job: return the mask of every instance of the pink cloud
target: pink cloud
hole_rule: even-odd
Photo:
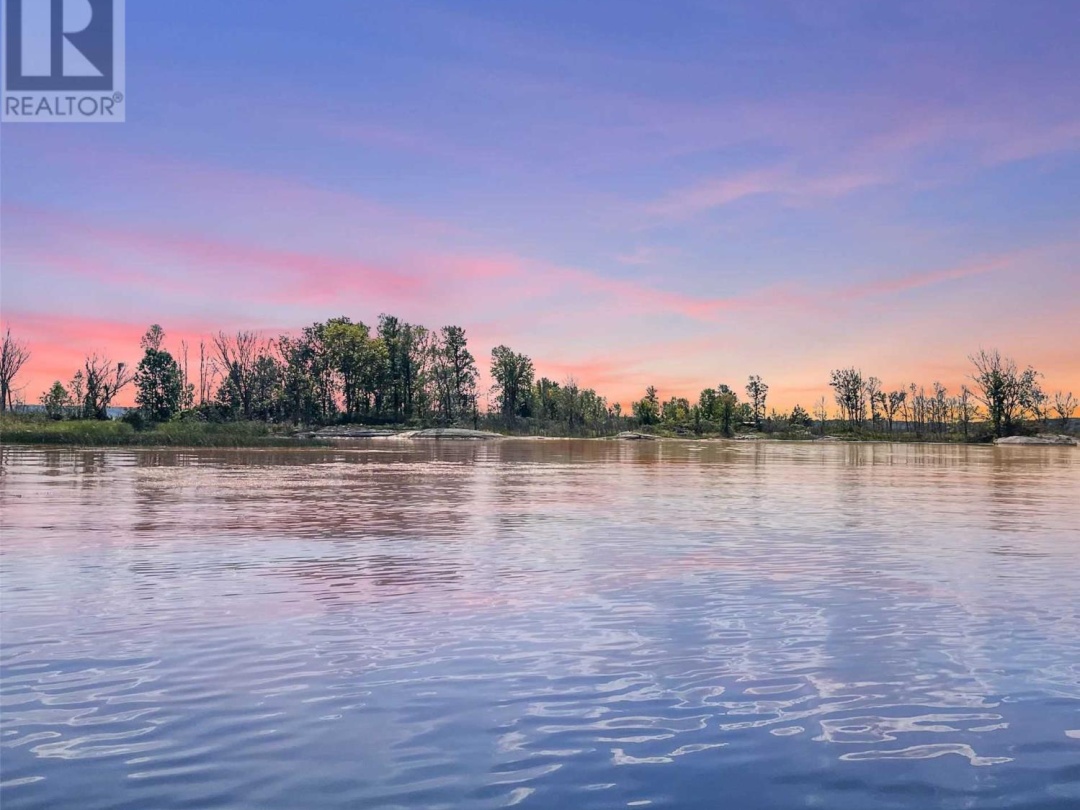
[[[4,215],[16,214],[46,232],[80,235],[80,255],[32,252],[25,259],[52,265],[61,264],[110,282],[137,280],[152,286],[182,286],[180,281],[165,274],[181,269],[188,286],[210,281],[230,289],[230,274],[240,273],[236,280],[250,296],[263,300],[294,303],[298,298],[315,303],[332,302],[343,292],[360,290],[393,301],[415,297],[423,291],[424,280],[401,269],[376,266],[354,258],[237,243],[194,235],[105,225],[40,209],[17,208],[4,203]],[[139,270],[124,269],[115,259],[116,250],[128,261],[139,262]],[[111,262],[87,256],[95,246],[110,253]],[[142,270],[146,266],[163,268],[159,271]]]
[[[576,341],[589,330],[604,336],[594,357],[574,359],[549,346],[536,354],[538,369],[558,380],[570,374],[616,401],[629,402],[649,383],[659,384],[663,391],[689,396],[720,379],[738,382],[715,357],[721,346],[728,357],[754,353],[762,336],[797,353],[824,314],[869,298],[891,301],[902,292],[971,279],[1023,266],[1038,266],[1039,250],[990,256],[952,266],[842,283],[825,289],[803,284],[774,285],[731,296],[704,296],[667,289],[661,284],[606,276],[586,269],[545,264],[508,253],[416,251],[391,263],[370,263],[358,257],[273,247],[161,230],[111,226],[39,210],[4,206],[4,214],[16,218],[22,237],[16,250],[4,250],[7,267],[47,265],[99,281],[183,293],[186,285],[220,294],[228,288],[244,306],[243,318],[198,326],[181,322],[171,329],[167,312],[154,314],[172,335],[190,335],[192,341],[219,328],[251,327],[267,317],[251,311],[253,301],[325,307],[318,318],[355,310],[357,303],[375,312],[409,306],[411,319],[420,300],[435,317],[465,325],[479,346],[505,343],[532,353],[522,337],[524,323],[557,325],[565,351],[573,355]],[[35,353],[32,375],[36,386],[69,377],[86,350],[105,349],[117,359],[136,352],[138,339],[148,322],[134,319],[129,322],[38,316],[30,325]],[[667,313],[686,318],[692,327],[718,325],[715,335],[661,341],[646,330],[636,347],[622,344],[637,316]],[[34,232],[66,235],[59,245],[26,237]],[[23,330],[26,316],[4,314],[17,332]],[[823,355],[815,375],[823,379],[833,361]],[[484,320],[496,311],[503,320],[494,325]],[[528,309],[528,317],[518,317],[516,307]],[[777,403],[783,403],[784,390],[776,388]],[[478,347],[477,356],[483,365],[487,356]],[[77,256],[70,245],[80,244]]]
[[[773,303],[778,303],[784,298],[778,287],[763,288],[747,295],[726,297],[712,297],[696,296],[663,289],[632,280],[601,276],[574,268],[555,268],[549,271],[549,277],[558,279],[575,290],[594,293],[613,302],[623,311],[668,312],[703,321],[715,320],[723,312],[753,309],[767,305],[771,299]]]
[[[107,282],[139,283],[156,289],[195,290],[200,284],[212,282],[216,289],[242,293],[247,299],[278,303],[333,304],[352,293],[376,298],[386,306],[439,298],[470,297],[476,302],[497,302],[509,292],[533,296],[567,296],[579,298],[583,292],[617,302],[622,309],[672,312],[703,321],[714,318],[721,312],[760,306],[763,294],[742,297],[704,298],[665,290],[630,280],[607,277],[581,269],[556,267],[506,254],[423,253],[401,258],[395,266],[374,265],[356,258],[234,243],[195,235],[103,225],[38,209],[16,208],[5,204],[3,212],[24,218],[43,231],[80,235],[80,255],[51,250],[26,252],[20,260],[75,272]],[[93,244],[104,250],[108,258],[91,256]],[[166,275],[177,270],[184,274],[179,278]],[[148,272],[145,267],[163,268]]]
[[[937,270],[919,272],[852,285],[835,291],[832,294],[844,300],[849,301],[892,294],[986,274],[1014,266],[1017,256],[1006,255],[985,260]]]
[[[506,303],[509,295],[583,302],[591,297],[622,312],[666,312],[707,323],[734,312],[817,308],[839,300],[848,301],[897,293],[1005,269],[1027,254],[994,257],[954,267],[821,289],[788,283],[770,285],[740,295],[712,297],[682,293],[630,279],[611,277],[577,268],[548,265],[507,254],[477,255],[425,253],[403,258],[393,266],[374,265],[357,258],[232,243],[184,234],[109,227],[35,210],[17,209],[17,213],[49,231],[81,234],[82,254],[31,251],[22,259],[35,265],[55,267],[102,281],[139,284],[156,289],[193,290],[206,282],[252,301],[313,305],[348,304],[350,295],[378,299],[382,308],[450,300],[469,303],[473,313],[487,305]],[[99,245],[106,255],[95,257],[87,245]]]
[[[869,173],[845,173],[812,177],[799,177],[790,169],[779,167],[726,177],[710,179],[673,191],[645,207],[648,213],[674,219],[686,219],[709,210],[720,208],[748,197],[759,195],[776,195],[789,204],[804,204],[811,200],[836,198],[884,182],[882,177]]]
[[[983,149],[984,160],[990,164],[1005,163],[1080,149],[1080,119],[1047,126],[1033,132],[1025,130],[1010,132],[1008,136],[996,138]]]

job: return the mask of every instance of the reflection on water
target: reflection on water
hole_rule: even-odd
[[[490,444],[354,442],[316,451],[89,451],[2,449],[1,802],[8,808],[337,807],[883,807],[1076,808],[1080,801],[1080,458],[1075,448],[547,441]]]

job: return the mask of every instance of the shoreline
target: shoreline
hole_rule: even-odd
[[[1075,440],[1071,443],[1059,442],[1003,443],[920,439],[902,440],[883,438],[817,437],[813,438],[729,437],[708,436],[690,437],[652,436],[645,440],[630,440],[614,436],[590,437],[524,435],[500,435],[486,437],[380,436],[317,438],[307,438],[283,436],[268,437],[264,440],[179,442],[155,441],[156,437],[118,442],[66,441],[51,437],[25,441],[10,441],[0,435],[0,449],[15,448],[27,449],[42,448],[82,450],[275,450],[342,450],[362,449],[360,443],[382,444],[390,442],[415,444],[486,444],[492,442],[576,442],[641,444],[648,445],[657,443],[708,444],[740,446],[760,444],[793,444],[813,446],[848,445],[933,445],[993,449],[1002,447],[1039,448],[1065,448],[1079,446]]]
[[[140,429],[119,420],[26,420],[8,418],[0,419],[0,445],[105,448],[143,447],[148,448],[239,448],[256,449],[347,448],[352,442],[397,443],[528,441],[532,442],[577,441],[631,443],[700,443],[742,445],[764,443],[831,444],[921,444],[979,446],[1077,446],[1075,435],[1046,433],[991,441],[983,429],[966,440],[957,435],[918,436],[905,432],[899,434],[838,432],[815,435],[807,432],[779,431],[772,433],[750,431],[729,436],[716,433],[691,434],[662,431],[624,430],[601,436],[518,434],[458,427],[400,428],[351,424],[315,428],[257,422],[212,422],[172,421]]]

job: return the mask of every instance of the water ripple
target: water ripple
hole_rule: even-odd
[[[326,807],[713,807],[719,795],[737,807],[1080,807],[1080,585],[1061,573],[1080,569],[1078,464],[1071,448],[1000,449],[886,445],[834,446],[507,441],[487,446],[355,443],[317,451],[92,451],[0,449],[0,600],[0,797],[5,809],[250,806],[263,808]]]

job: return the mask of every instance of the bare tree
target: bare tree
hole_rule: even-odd
[[[864,383],[864,389],[869,406],[872,426],[876,429],[879,417],[878,407],[881,402],[881,381],[873,376],[869,376]]]
[[[190,382],[189,375],[189,347],[186,340],[181,340],[181,356],[180,365],[182,380],[182,394],[181,407],[184,409],[191,408],[194,403],[194,385]]]
[[[1048,429],[1052,408],[1050,396],[1042,391],[1040,387],[1036,385],[1029,393],[1026,405],[1032,416],[1044,429]]]
[[[1054,394],[1054,408],[1060,420],[1061,429],[1064,431],[1068,429],[1071,418],[1080,403],[1076,399],[1071,392],[1066,393],[1059,391]]]
[[[960,394],[957,404],[957,419],[965,439],[969,436],[970,424],[978,416],[978,409],[973,399],[972,393],[966,385],[962,385]]]
[[[226,390],[227,398],[235,404],[244,419],[252,419],[252,403],[256,379],[256,364],[261,357],[269,353],[272,344],[255,331],[238,331],[234,337],[221,331],[212,339],[223,378],[221,385]]]
[[[205,341],[200,338],[199,351],[199,391],[198,404],[201,405],[205,404],[209,397],[209,393],[216,375],[213,358],[207,355],[207,347]]]
[[[823,396],[814,404],[814,416],[819,421],[820,427],[820,435],[824,436],[826,423],[828,419],[827,399]]]
[[[909,388],[911,408],[911,415],[916,435],[921,437],[927,422],[928,400],[924,387],[911,383]]]
[[[29,348],[25,342],[13,338],[9,327],[5,332],[0,349],[0,413],[14,407],[14,392],[13,385],[14,379],[31,356]]]
[[[881,394],[881,403],[887,422],[889,434],[893,432],[894,421],[896,416],[906,401],[906,390],[899,390]]]
[[[947,388],[936,380],[933,384],[934,395],[929,404],[931,429],[941,435],[945,434],[947,425],[950,420],[950,406]]]
[[[107,358],[95,354],[86,358],[84,365],[84,379],[85,391],[83,403],[83,413],[87,418],[108,419],[108,410],[115,395],[134,379],[134,373],[122,362],[114,363]]]
[[[77,419],[86,417],[85,406],[85,378],[82,370],[78,369],[75,373],[69,387],[71,398],[71,409],[72,417]]]
[[[165,333],[162,327],[158,324],[152,324],[140,340],[140,348],[144,351],[152,350],[156,351],[160,350],[165,337]]]

